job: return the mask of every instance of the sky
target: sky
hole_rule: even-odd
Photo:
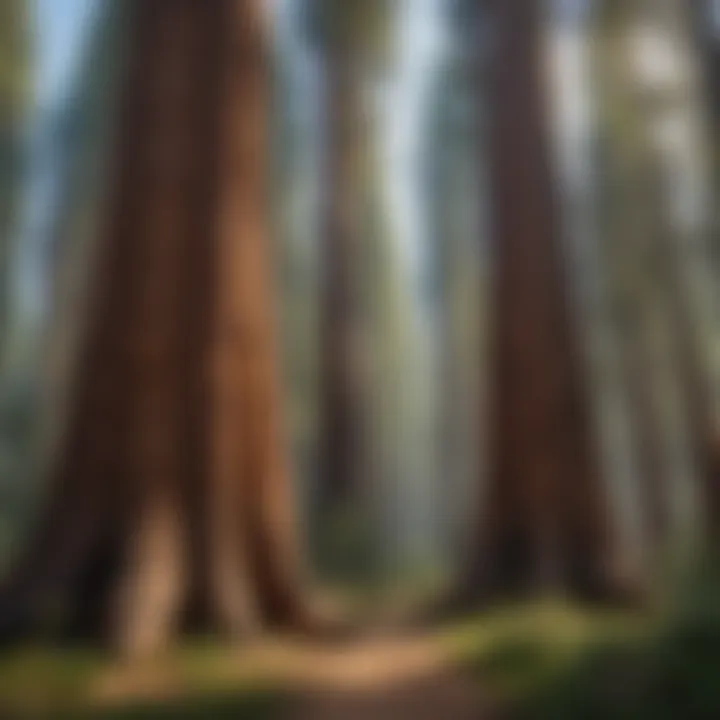
[[[423,232],[418,166],[422,127],[422,112],[433,84],[433,68],[437,68],[444,41],[442,15],[443,0],[401,0],[399,4],[400,20],[397,25],[398,54],[396,67],[389,81],[384,103],[380,112],[381,160],[386,168],[394,237],[410,263],[411,273],[419,278],[421,273]],[[106,0],[35,0],[39,55],[37,68],[38,96],[38,122],[58,105],[71,82],[91,17]],[[294,0],[271,0],[270,4],[281,30],[279,36],[291,52],[298,52],[298,38],[288,31],[287,19]],[[47,218],[42,218],[46,192],[39,178],[38,188],[30,205],[27,231],[33,235],[40,233]],[[308,83],[307,64],[298,63],[297,83]]]
[[[91,17],[108,0],[35,0],[34,4],[36,61],[36,102],[29,129],[30,157],[30,183],[16,247],[13,300],[15,315],[26,320],[33,316],[41,321],[45,306],[44,250],[47,246],[57,175],[49,136],[50,120],[70,86]]]
[[[430,227],[423,215],[422,178],[423,129],[425,110],[430,99],[447,41],[442,7],[445,0],[401,0],[396,35],[398,52],[396,69],[391,78],[385,100],[381,122],[381,139],[393,233],[408,261],[413,280],[419,285],[423,272],[425,235],[424,229]]]
[[[420,283],[423,272],[425,238],[420,173],[424,110],[431,97],[435,70],[439,67],[448,42],[443,16],[444,0],[398,0],[399,20],[396,25],[397,53],[392,71],[385,84],[379,110],[380,160],[384,167],[393,240],[406,261],[411,280]],[[39,135],[43,134],[42,121],[60,103],[72,80],[92,16],[109,0],[35,0],[39,56],[37,64],[38,100],[36,117]],[[28,203],[27,220],[24,232],[36,238],[44,233],[49,223],[51,184],[47,178],[53,174],[42,160],[47,154],[42,137],[36,137],[36,189]],[[301,60],[300,40],[291,30],[289,20],[294,0],[269,0],[279,31],[278,37],[288,51]],[[21,286],[34,285],[26,278],[39,272],[37,257],[30,250],[21,261],[27,269],[19,273]],[[296,81],[298,87],[309,88],[311,67],[307,63],[297,62]],[[579,0],[563,0],[571,7]],[[37,247],[38,243],[30,242],[22,245]],[[305,92],[304,103],[312,95]],[[32,288],[28,293],[32,296],[37,293]]]
[[[38,43],[38,93],[40,106],[44,107],[57,101],[71,77],[88,19],[106,0],[35,0]]]

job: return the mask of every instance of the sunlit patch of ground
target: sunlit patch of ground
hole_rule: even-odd
[[[208,646],[182,648],[161,658],[137,664],[122,665],[99,653],[81,650],[40,647],[27,648],[0,657],[0,718],[94,718],[102,719],[177,718],[279,718],[283,705],[283,693],[250,667],[251,658],[235,661],[238,653]]]
[[[184,648],[164,658],[127,666],[115,664],[102,656],[65,650],[28,649],[3,659],[0,665],[0,717],[97,717],[102,718],[207,717],[366,717],[352,712],[406,707],[409,702],[435,708],[433,716],[415,712],[415,718],[434,717],[447,706],[475,707],[476,686],[472,681],[458,682],[452,663],[452,653],[434,638],[424,637],[390,639],[372,638],[341,646],[323,646],[277,639],[235,650],[205,645]],[[405,714],[378,715],[400,720]]]
[[[285,638],[269,638],[240,648],[223,647],[208,641],[188,644],[166,656],[139,664],[121,665],[98,653],[35,647],[0,658],[0,717],[137,718],[266,718],[411,720],[481,720],[498,717],[509,707],[521,716],[557,718],[630,717],[673,717],[642,712],[673,689],[675,696],[664,705],[683,708],[683,692],[705,712],[720,696],[714,688],[720,675],[720,625],[691,614],[670,624],[632,612],[587,612],[562,603],[551,602],[489,612],[429,631],[387,632],[344,641],[316,643]],[[637,715],[616,714],[617,704]],[[690,713],[687,717],[716,717]]]
[[[627,611],[587,611],[559,601],[548,601],[543,603],[505,608],[457,623],[450,628],[441,631],[442,641],[452,647],[455,658],[499,694],[515,698],[535,691],[571,666],[592,647],[600,641],[634,646],[651,633],[655,626],[650,617]]]
[[[482,616],[431,632],[379,634],[347,642],[318,644],[284,638],[271,638],[236,649],[200,642],[187,645],[166,656],[138,664],[120,665],[103,655],[87,651],[29,648],[0,659],[0,705],[5,715],[23,717],[80,717],[84,714],[94,717],[256,717],[347,718],[372,716],[376,718],[477,718],[499,686],[515,674],[517,662],[527,663],[523,648],[507,651],[511,638],[530,643],[541,639],[551,647],[571,647],[614,620],[591,618],[567,608],[533,606]]]

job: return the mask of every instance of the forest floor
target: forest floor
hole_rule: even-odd
[[[317,643],[284,637],[266,638],[236,649],[196,641],[170,654],[141,664],[121,665],[92,651],[30,647],[0,657],[0,718],[89,718],[127,720],[166,718],[244,718],[302,720],[403,720],[410,717],[414,720],[479,720],[503,716],[510,703],[544,685],[574,663],[590,644],[612,636],[626,638],[639,634],[646,624],[629,615],[589,613],[557,603],[509,609],[464,620],[433,630],[380,629],[352,640]]]

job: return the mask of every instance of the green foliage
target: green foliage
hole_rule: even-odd
[[[78,715],[74,713],[63,716],[69,720],[76,718],[84,718],[95,720],[204,720],[210,719],[217,720],[229,719],[238,720],[268,720],[281,717],[282,703],[275,695],[261,692],[255,693],[240,693],[228,691],[220,694],[210,694],[190,697],[170,703],[150,703],[105,710],[94,709],[84,714]]]
[[[527,606],[509,606],[453,628],[447,637],[453,652],[482,685],[512,705],[536,709],[542,695],[568,674],[591,651],[601,637],[623,649],[642,642],[649,630],[648,620],[634,613],[608,611],[591,613],[563,603],[551,601]]]
[[[627,646],[620,642],[600,644],[592,648],[569,669],[526,700],[524,716],[534,718],[615,718],[669,720],[680,717],[700,720],[720,716],[720,689],[716,681],[720,674],[720,616],[713,617],[681,617],[655,638],[638,646]]]
[[[0,716],[41,717],[53,708],[58,710],[78,696],[84,684],[100,660],[92,654],[81,652],[61,652],[50,649],[25,648],[14,653],[0,656]]]
[[[681,717],[699,720],[720,717],[720,607],[720,581],[706,576],[692,585],[675,609],[664,618],[611,622],[590,618],[578,624],[578,618],[557,616],[553,622],[517,618],[503,626],[501,621],[485,622],[482,634],[471,634],[464,656],[482,684],[498,692],[515,708],[518,717],[530,720],[587,720],[613,718],[669,720]]]
[[[374,538],[373,528],[364,511],[357,506],[341,508],[327,520],[318,534],[317,550],[319,571],[334,582],[344,585],[371,585],[378,579],[379,571],[376,542]]]
[[[30,61],[28,2],[24,0],[4,0],[0,5],[0,99],[0,120],[4,122],[17,118],[28,104],[30,85]]]
[[[394,3],[390,0],[345,0],[341,2],[334,0],[306,0],[305,13],[308,38],[321,47],[344,51],[351,57],[369,59],[384,64],[390,49],[390,20]]]
[[[10,247],[10,238],[13,231],[19,205],[19,195],[23,177],[23,120],[29,104],[30,82],[30,56],[28,4],[25,0],[3,0],[0,4],[0,350],[3,345],[5,330],[7,298],[7,265]]]
[[[263,681],[230,650],[215,646],[187,647],[140,667],[119,666],[101,653],[80,648],[35,646],[19,649],[0,656],[0,717],[106,720],[153,720],[157,718],[229,718],[265,720],[282,716],[285,698],[270,682]],[[102,689],[110,686],[116,688],[107,697]],[[158,689],[148,693],[148,685]]]

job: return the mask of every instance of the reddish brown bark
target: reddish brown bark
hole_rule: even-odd
[[[358,68],[347,43],[340,37],[327,38],[327,114],[328,136],[325,185],[325,203],[322,253],[324,274],[322,304],[321,352],[322,372],[322,429],[321,482],[317,500],[320,523],[325,513],[357,499],[362,461],[362,390],[360,332],[361,299],[359,290],[360,248],[360,159],[361,149]]]
[[[0,604],[6,632],[23,632],[47,620],[54,628],[71,624],[108,626],[122,646],[132,652],[146,651],[165,641],[187,616],[230,632],[248,632],[265,621],[299,622],[305,619],[300,598],[300,563],[294,536],[281,423],[270,287],[265,189],[267,63],[260,0],[153,0],[135,0],[132,49],[116,174],[90,326],[79,365],[67,433],[52,479],[52,497],[44,520],[4,591]],[[56,597],[64,600],[61,608],[50,607]]]
[[[487,5],[493,31],[488,103],[491,117],[487,147],[490,155],[492,231],[495,273],[490,399],[491,464],[482,535],[474,574],[476,589],[488,594],[524,594],[542,589],[564,587],[582,595],[598,595],[608,590],[609,526],[604,494],[595,457],[581,361],[558,230],[541,72],[539,5],[532,0],[494,0]]]

